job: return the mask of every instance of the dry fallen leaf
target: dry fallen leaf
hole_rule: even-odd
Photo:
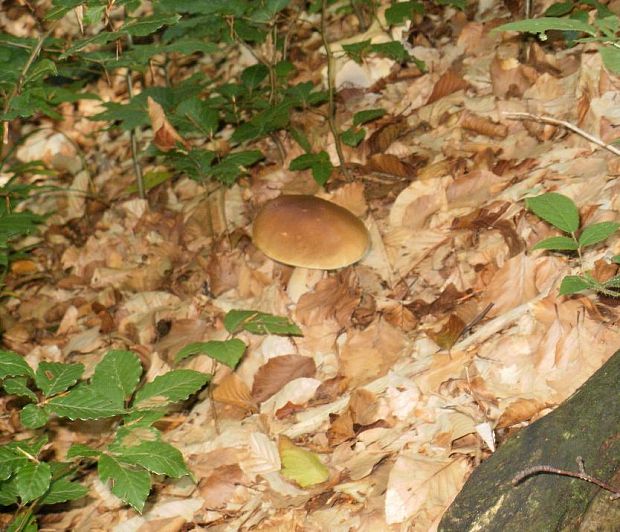
[[[316,371],[316,366],[312,358],[299,355],[284,355],[271,358],[267,363],[260,367],[254,378],[252,389],[252,395],[258,403],[264,402],[281,389],[289,382],[300,377],[313,377]]]

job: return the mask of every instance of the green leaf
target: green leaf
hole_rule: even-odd
[[[20,420],[24,427],[32,429],[40,428],[46,424],[49,418],[49,416],[43,408],[33,404],[29,404],[24,406],[20,413]]]
[[[53,398],[48,403],[48,408],[59,416],[68,418],[72,420],[79,419],[83,420],[92,419],[99,419],[123,414],[125,411],[123,407],[114,402],[109,398],[101,395],[95,387],[83,385],[79,386],[72,390],[66,395]]]
[[[343,51],[354,61],[358,63],[362,63],[364,56],[367,55],[370,50],[371,45],[371,41],[370,39],[361,41],[355,43],[347,44],[342,45]]]
[[[106,397],[113,403],[119,407],[122,408],[126,399],[133,393],[139,381],[143,371],[143,368],[137,355],[130,351],[117,350],[113,350],[108,352],[95,368],[94,374],[91,380],[91,386],[101,395]]]
[[[101,454],[101,452],[86,445],[82,444],[73,444],[67,452],[67,458],[82,457],[99,457]]]
[[[219,341],[197,342],[189,344],[177,352],[175,359],[177,363],[190,356],[198,354],[205,354],[214,359],[234,369],[241,359],[245,351],[246,347],[245,343],[237,338],[224,341]]]
[[[39,529],[37,523],[35,514],[27,508],[23,508],[18,511],[13,520],[6,529],[6,532],[38,532]]]
[[[257,311],[245,310],[231,310],[226,315],[224,319],[224,326],[229,333],[235,334],[243,330],[256,334],[296,335],[301,337],[302,333],[298,326],[285,317],[275,316],[270,314]]]
[[[575,3],[571,0],[572,1],[560,2],[554,3],[545,10],[544,15],[546,17],[560,17],[568,14],[575,8]]]
[[[385,115],[386,110],[381,108],[376,108],[362,111],[355,113],[353,117],[353,125],[356,126],[361,125],[374,120],[381,117]]]
[[[84,371],[84,365],[80,363],[72,364],[68,364],[52,362],[40,362],[35,375],[35,382],[38,388],[48,397],[59,393],[65,391],[75,384],[82,375]]]
[[[8,480],[0,481],[0,506],[9,506],[14,504],[18,502],[18,497],[19,497],[16,486],[15,477]]]
[[[128,33],[130,35],[139,37],[143,37],[155,32],[164,26],[176,24],[182,16],[178,14],[170,16],[160,16],[156,15],[148,17],[142,17],[131,20],[120,29],[119,31]]]
[[[50,465],[46,462],[41,462],[37,463],[29,462],[17,471],[16,476],[16,487],[19,495],[23,503],[32,501],[42,496],[49,488],[51,480],[51,470]]]
[[[0,480],[6,480],[16,471],[28,463],[28,458],[22,453],[6,445],[1,447],[0,448]]]
[[[577,231],[579,227],[579,213],[577,207],[571,199],[559,193],[550,192],[539,196],[525,199],[526,207],[539,217],[563,231],[570,233]]]
[[[395,25],[404,23],[406,21],[411,20],[415,14],[424,14],[424,6],[420,2],[414,1],[407,1],[394,3],[385,11],[386,22],[390,25]]]
[[[551,237],[538,242],[532,248],[532,250],[542,249],[562,251],[567,250],[577,250],[579,246],[577,242],[573,239],[569,237],[558,236],[556,237]]]
[[[165,475],[174,478],[178,478],[189,474],[181,453],[178,449],[171,445],[163,442],[145,441],[136,446],[119,448],[116,452],[118,460],[124,462],[140,466],[153,473]]]
[[[196,371],[185,369],[181,369],[171,371],[163,375],[156,377],[153,381],[146,384],[136,393],[133,405],[138,405],[142,408],[161,405],[186,399],[191,395],[199,390],[210,380],[211,376],[207,374]]]
[[[34,377],[34,373],[31,367],[26,362],[22,356],[11,351],[6,351],[0,350],[0,379],[10,376],[14,377],[19,376]],[[0,228],[0,234],[1,232],[1,226]]]
[[[602,283],[605,288],[620,288],[620,274],[619,276],[615,276],[612,278]]]
[[[372,44],[370,46],[370,51],[387,57],[399,62],[404,62],[410,60],[411,57],[400,41],[390,41],[388,42]]]
[[[161,184],[172,179],[173,175],[170,171],[146,171],[143,176],[144,186],[144,190],[148,192],[149,191]],[[127,187],[123,192],[128,195],[134,194],[138,192],[138,187],[135,182]]]
[[[353,127],[341,133],[341,138],[344,143],[349,146],[356,147],[364,139],[366,132],[365,128],[357,129]]]
[[[245,68],[241,75],[241,81],[250,91],[255,89],[266,79],[269,74],[269,71],[267,67],[261,63],[259,63]]]
[[[329,470],[320,460],[316,454],[294,445],[288,438],[281,437],[278,446],[282,468],[281,472],[283,476],[298,483],[302,487],[312,486],[326,481],[329,477]]]
[[[256,163],[264,157],[260,151],[256,150],[233,153],[229,154],[219,163],[210,168],[209,173],[217,180],[227,185],[232,185],[240,175],[246,173],[246,168]]]
[[[150,474],[142,469],[138,470],[134,467],[123,465],[116,458],[103,454],[100,458],[98,464],[98,472],[102,481],[111,480],[111,491],[119,498],[133,507],[137,512],[141,513],[151,488],[151,481]]]
[[[34,402],[38,401],[36,394],[28,388],[27,384],[28,380],[26,377],[15,377],[11,378],[6,378],[3,383],[3,387],[6,392],[13,395],[21,397],[25,397],[29,399]]]
[[[78,499],[86,496],[88,492],[87,488],[75,482],[73,482],[65,478],[60,478],[52,482],[48,491],[39,503],[42,504],[55,504]]]
[[[589,246],[603,241],[616,232],[620,225],[619,223],[613,222],[600,222],[602,223],[592,224],[584,227],[579,238],[579,245],[582,247]]]
[[[570,295],[591,288],[590,283],[583,278],[579,276],[567,276],[562,279],[559,291],[560,295]]]
[[[500,26],[491,31],[508,31],[527,32],[541,34],[551,30],[583,32],[592,36],[596,36],[596,29],[591,25],[578,20],[552,17],[545,17],[537,19],[530,19],[508,23]]]
[[[294,140],[300,145],[303,150],[307,153],[312,151],[312,147],[307,137],[302,130],[293,127],[290,129],[290,133]]]
[[[325,151],[322,151],[317,153],[309,153],[299,156],[291,161],[289,167],[290,170],[302,170],[311,169],[313,177],[318,184],[322,186],[327,182],[333,169],[329,156]]]

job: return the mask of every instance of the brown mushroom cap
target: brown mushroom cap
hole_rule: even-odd
[[[253,242],[265,254],[276,261],[295,266],[318,269],[335,269],[347,266],[361,259],[366,253],[369,247],[369,234],[363,222],[356,216],[345,208],[317,197],[308,195],[283,195],[266,203],[255,218],[253,226]]]

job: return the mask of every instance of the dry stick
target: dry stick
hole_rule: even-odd
[[[138,160],[137,154],[138,150],[137,141],[137,128],[132,128],[130,132],[130,141],[132,160],[134,171],[136,178],[139,197],[143,200],[146,196],[143,176],[141,167]],[[126,79],[129,99],[133,99],[133,88],[131,76],[131,69],[127,67]],[[130,48],[134,44],[131,35],[128,35],[128,44]]]
[[[503,113],[503,116],[510,119],[525,120],[533,120],[538,122],[551,124],[564,127],[593,143],[611,152],[616,155],[620,156],[620,149],[604,142],[600,139],[588,133],[569,122],[544,115],[535,115],[530,113],[520,112],[513,113]]]
[[[607,483],[589,475],[584,472],[582,463],[579,464],[580,471],[578,472],[569,471],[546,465],[539,465],[530,467],[522,471],[515,476],[511,482],[513,486],[515,486],[522,482],[524,479],[530,476],[541,473],[547,473],[570,477],[579,479],[596,485],[603,489],[612,493],[612,499],[620,498],[620,489],[614,487]],[[581,459],[581,457],[577,457],[578,464]]]
[[[327,0],[322,0],[321,25],[321,34],[327,58],[328,105],[328,124],[335,141],[335,146],[342,172],[347,180],[350,178],[342,149],[341,140],[335,121],[335,117],[336,111],[334,97],[335,88],[334,75],[334,59],[327,37],[327,27],[326,23],[327,15]]]

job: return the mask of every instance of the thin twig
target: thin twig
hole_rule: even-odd
[[[546,123],[563,127],[581,136],[591,142],[611,152],[616,155],[620,156],[620,150],[614,146],[606,143],[600,139],[586,132],[573,124],[569,122],[544,115],[535,115],[530,113],[520,112],[516,112],[514,113],[503,113],[503,116],[510,119],[525,120],[532,120],[543,123]]]
[[[336,150],[343,175],[348,181],[349,177],[344,156],[342,149],[341,140],[335,121],[336,110],[334,98],[335,86],[334,75],[334,59],[327,37],[327,26],[326,22],[327,16],[327,0],[322,0],[321,25],[321,34],[327,58],[328,105],[328,114],[327,119],[330,130],[334,138]]]
[[[612,493],[612,499],[620,498],[620,489],[613,486],[603,481],[585,473],[582,458],[578,456],[577,460],[580,472],[576,472],[565,470],[546,465],[538,465],[527,468],[516,475],[511,482],[514,487],[519,484],[525,479],[530,476],[542,473],[547,473],[579,479],[596,485],[603,489]]]
[[[141,167],[138,160],[137,128],[132,128],[130,132],[130,143],[133,167],[136,179],[139,197],[143,200],[146,196],[143,175]],[[127,68],[126,76],[126,80],[128,91],[128,95],[131,100],[133,97],[133,87],[131,75],[132,73],[130,68]],[[131,35],[128,35],[128,48],[132,48],[133,42]]]

